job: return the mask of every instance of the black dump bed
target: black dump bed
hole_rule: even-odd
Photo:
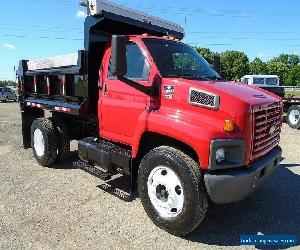
[[[182,27],[173,23],[130,9],[121,6],[105,0],[93,0],[87,2],[88,7],[88,15],[85,21],[84,32],[84,49],[75,54],[54,57],[37,60],[24,60],[20,61],[18,72],[21,93],[20,94],[21,108],[28,107],[35,107],[47,109],[59,112],[67,112],[76,115],[80,115],[97,114],[97,105],[98,97],[97,88],[99,71],[105,47],[113,34],[125,35],[134,34],[146,34],[161,36],[167,35],[182,39],[184,35],[184,31]]]

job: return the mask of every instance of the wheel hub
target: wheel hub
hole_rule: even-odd
[[[44,155],[45,146],[44,139],[43,135],[40,129],[36,129],[34,132],[34,139],[33,137],[34,147],[35,151],[38,156],[41,157]]]
[[[156,194],[157,198],[163,202],[166,202],[168,199],[169,194],[164,185],[160,185],[160,183],[156,188]]]
[[[147,184],[149,197],[152,204],[161,217],[166,218],[174,218],[182,211],[184,203],[184,195],[182,185],[180,179],[174,171],[168,167],[164,166],[160,166],[153,169],[149,175]]]

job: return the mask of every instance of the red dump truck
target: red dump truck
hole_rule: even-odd
[[[130,177],[129,184],[133,187],[137,184],[140,198],[146,212],[156,225],[175,235],[184,235],[195,229],[204,218],[208,208],[208,200],[220,204],[240,201],[255,191],[272,175],[279,165],[282,151],[279,144],[282,121],[282,102],[280,98],[270,93],[255,87],[225,82],[220,76],[192,47],[180,42],[185,33],[181,26],[102,0],[87,2],[88,15],[85,21],[85,48],[76,54],[36,60],[22,60],[18,70],[23,141],[24,148],[32,148],[35,157],[40,165],[46,166],[68,159],[70,150],[70,140],[78,140],[78,150],[79,160],[74,164],[80,168],[97,170],[102,179],[107,180],[120,173]],[[50,111],[51,116],[46,118],[45,111]]]

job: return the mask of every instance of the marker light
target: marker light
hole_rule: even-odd
[[[224,125],[224,131],[228,132],[232,132],[234,129],[235,125],[233,121],[234,120],[229,119],[227,120],[225,120]]]

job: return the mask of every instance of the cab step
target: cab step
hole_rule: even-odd
[[[127,175],[131,175],[132,159],[132,151],[128,147],[118,144],[103,140],[99,140],[98,138],[89,137],[79,140],[78,145],[78,152],[80,159],[93,165],[102,166],[100,167],[104,169],[113,174],[116,173],[123,173]]]
[[[113,175],[99,168],[89,164],[87,162],[80,160],[79,160],[73,163],[73,165],[74,167],[82,170],[104,181],[110,180],[112,176]]]

